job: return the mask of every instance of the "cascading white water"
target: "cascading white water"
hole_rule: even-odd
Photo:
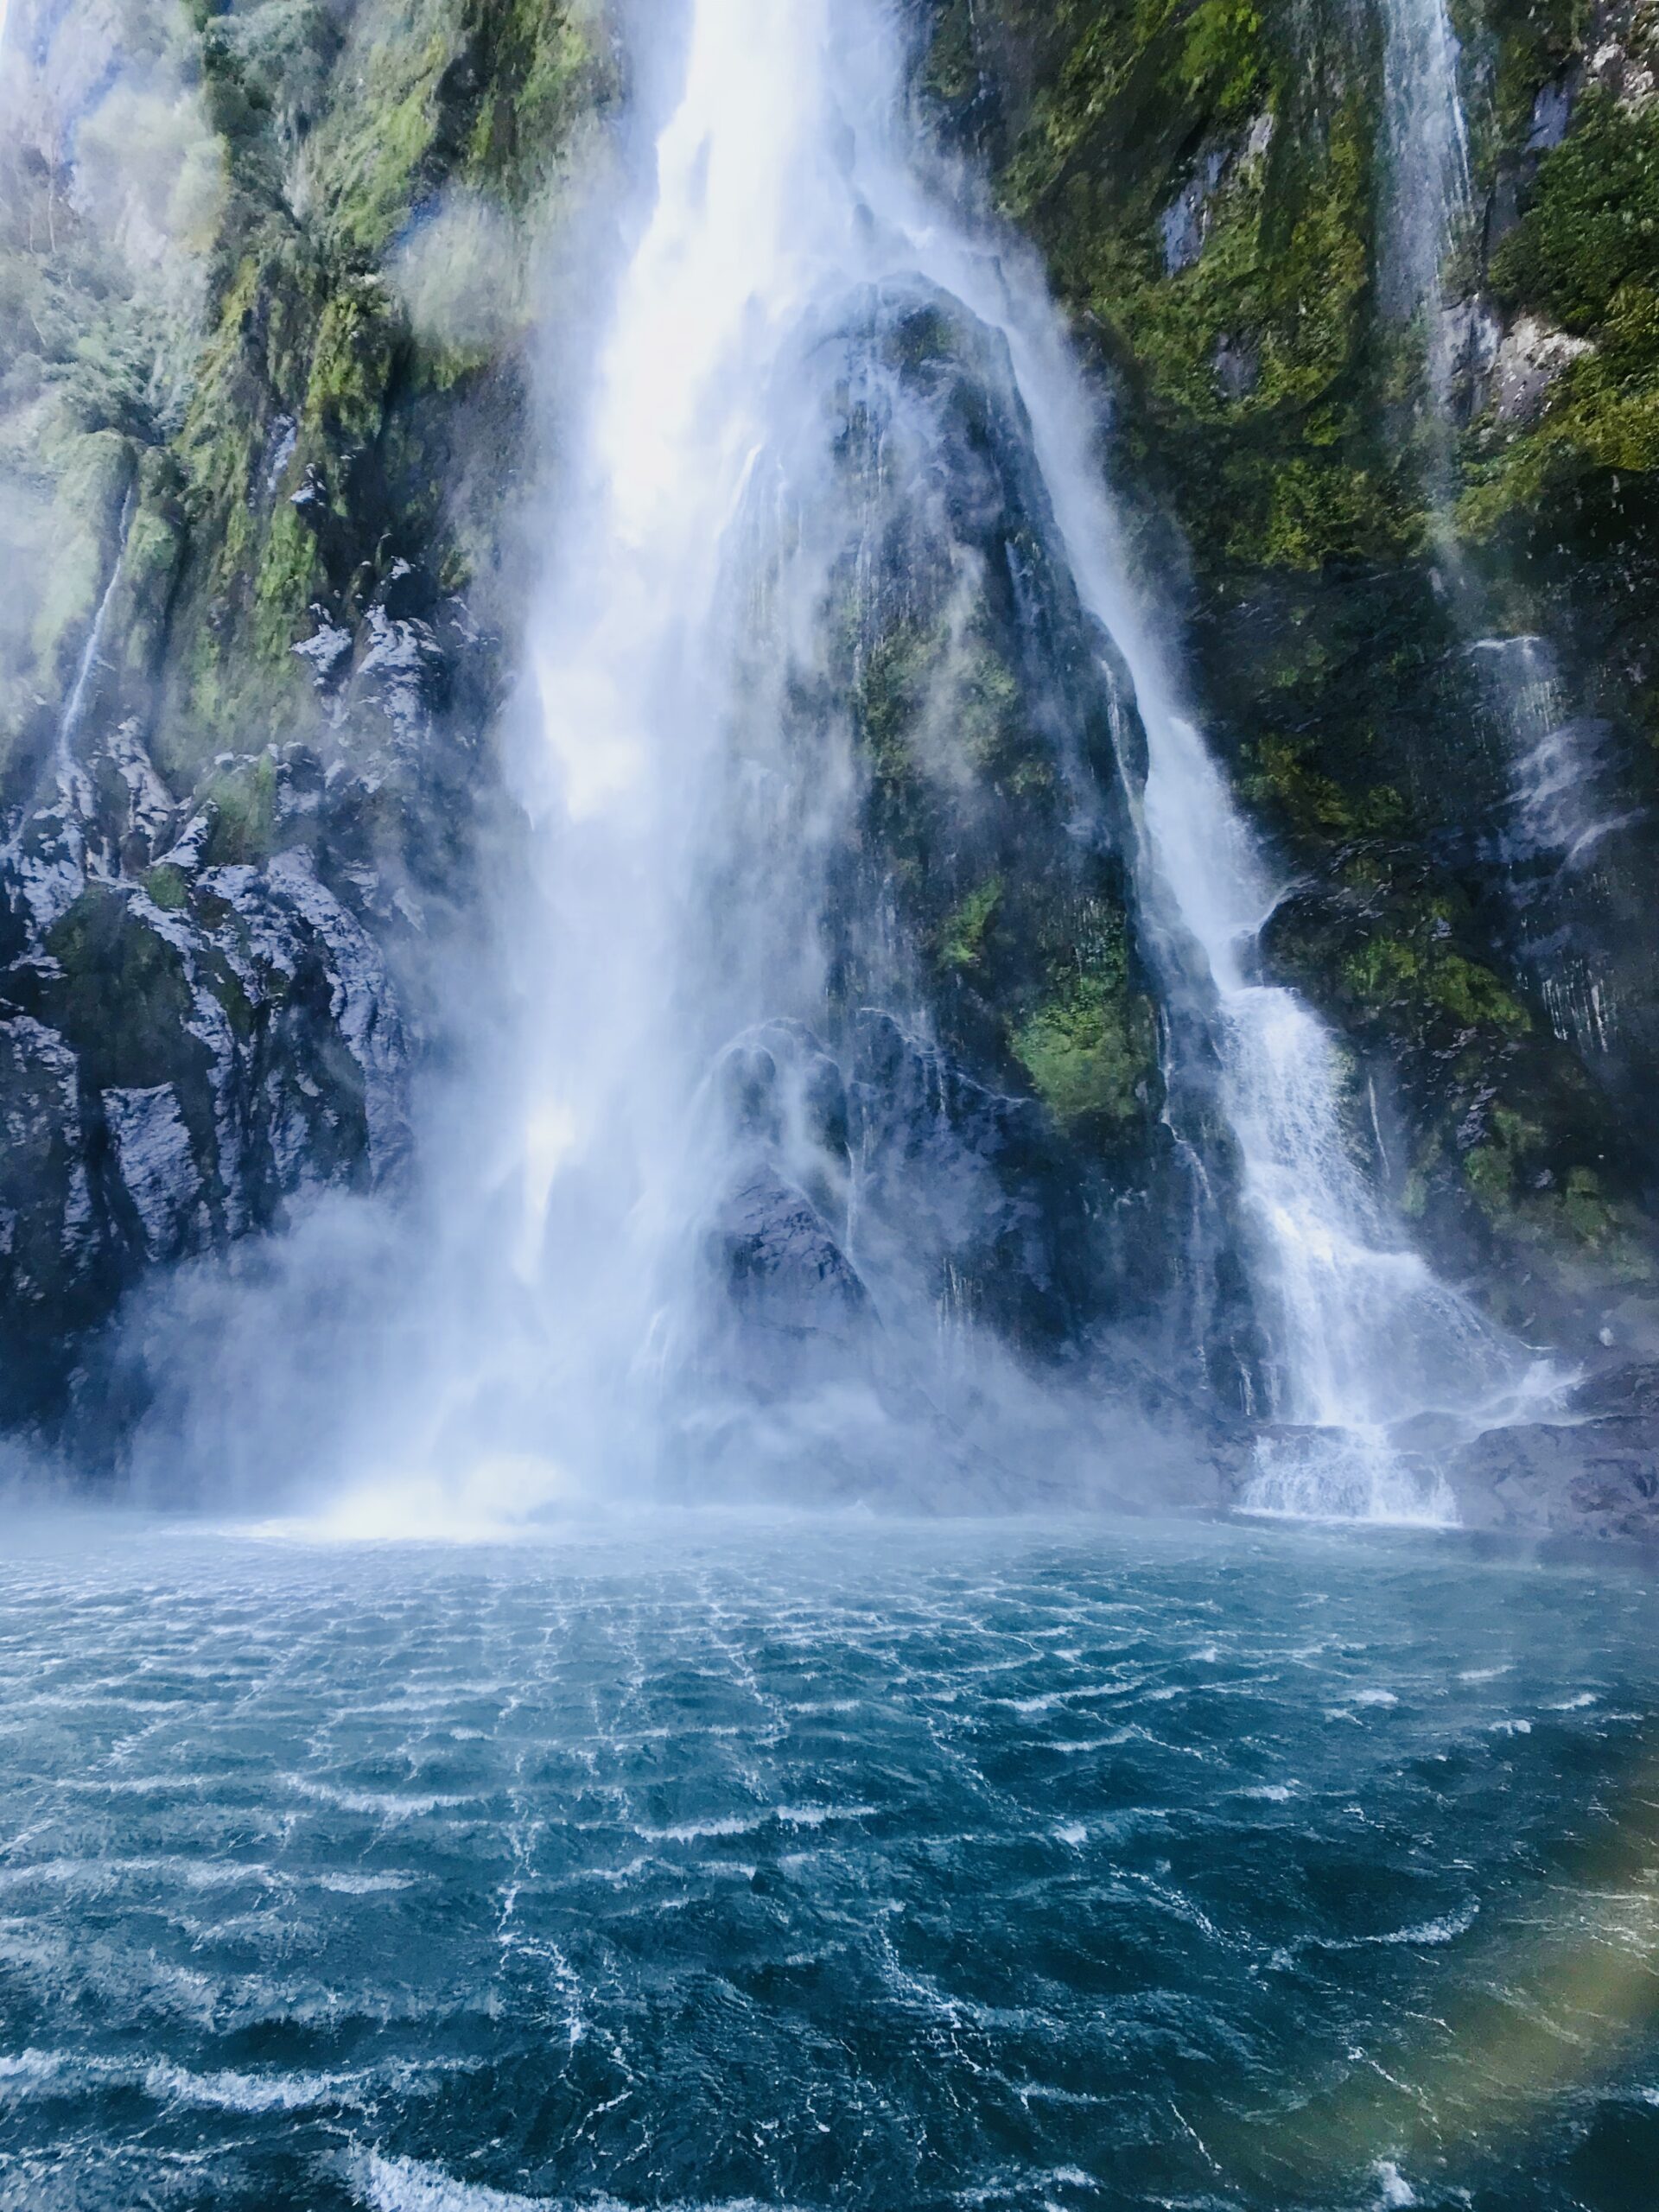
[[[125,565],[127,543],[137,496],[135,488],[130,488],[124,499],[117,530],[116,551],[108,578],[99,598],[58,728],[55,757],[60,777],[70,773],[74,766],[73,747],[85,713],[87,696],[99,663],[110,613]]]
[[[1476,299],[1449,295],[1447,276],[1474,241],[1476,221],[1467,126],[1459,75],[1459,48],[1445,0],[1383,0],[1388,181],[1383,286],[1384,304],[1397,316],[1422,316],[1427,349],[1429,517],[1440,563],[1461,601],[1476,601],[1452,517],[1456,486],[1452,449],[1457,378],[1496,340],[1496,327]],[[1611,1024],[1602,982],[1559,923],[1541,925],[1535,906],[1543,862],[1583,885],[1600,843],[1630,820],[1602,791],[1597,733],[1573,716],[1547,640],[1526,634],[1476,640],[1471,652],[1508,752],[1510,803],[1503,841],[1522,938],[1555,1033],[1591,1059],[1608,1050]],[[1476,273],[1469,270],[1463,290],[1471,295]]]
[[[1609,1052],[1616,1039],[1618,994],[1608,963],[1574,941],[1579,927],[1587,925],[1591,944],[1610,944],[1618,927],[1604,869],[1608,849],[1642,818],[1626,802],[1608,754],[1607,725],[1573,714],[1554,652],[1545,638],[1524,634],[1476,640],[1468,655],[1506,744],[1510,787],[1496,842],[1506,868],[1522,951],[1534,969],[1553,1030],[1589,1062]]]
[[[541,830],[543,918],[522,932],[521,1087],[484,1180],[518,1192],[516,1218],[501,1227],[501,1289],[474,1285],[443,1352],[454,1372],[435,1421],[476,1452],[533,1354],[538,1433],[552,1468],[508,1452],[474,1492],[489,1513],[532,1511],[572,1469],[580,1482],[652,1458],[658,1374],[673,1360],[696,1284],[691,1260],[714,1173],[700,1103],[715,1056],[748,1025],[811,1009],[823,990],[810,899],[787,888],[813,868],[810,805],[760,810],[783,844],[734,855],[734,793],[789,778],[791,765],[761,748],[733,767],[734,730],[745,715],[735,638],[760,601],[779,666],[798,649],[789,626],[822,614],[823,592],[760,583],[753,517],[767,512],[774,544],[810,542],[812,479],[779,452],[829,435],[801,381],[836,377],[846,357],[820,340],[870,286],[920,284],[953,301],[1005,346],[1079,596],[1128,661],[1150,751],[1135,861],[1142,906],[1172,963],[1210,996],[1272,1362],[1274,1414],[1328,1433],[1317,1446],[1262,1465],[1252,1501],[1262,1510],[1438,1518],[1446,1503],[1404,1474],[1382,1435],[1389,1421],[1503,1389],[1519,1372],[1516,1357],[1385,1225],[1346,1149],[1335,1046],[1295,995],[1249,980],[1251,953],[1272,890],[1223,779],[1177,701],[1146,610],[1130,585],[1099,465],[1096,414],[1036,264],[993,228],[972,224],[906,141],[905,58],[897,22],[879,0],[690,0],[683,91],[658,140],[654,200],[616,288],[532,648],[542,732],[526,779]],[[845,803],[832,756],[792,775],[822,809]],[[702,916],[735,900],[742,924],[716,955]]]
[[[1436,428],[1444,427],[1459,352],[1466,340],[1449,302],[1446,283],[1449,260],[1472,232],[1472,200],[1467,125],[1458,76],[1459,46],[1445,0],[1384,0],[1384,111],[1388,159],[1383,296],[1389,311],[1406,318],[1422,315],[1427,351],[1430,406]]]

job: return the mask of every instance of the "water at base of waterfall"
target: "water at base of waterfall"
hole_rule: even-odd
[[[1659,2161],[1659,2037],[1643,2024],[1652,2007],[1652,1784],[1659,1641],[1641,1572],[1495,1560],[1452,1538],[1267,1529],[686,1520],[499,1548],[333,1547],[193,1529],[13,1531],[0,1636],[0,2203],[16,2209],[256,2206],[263,2212],[512,2212],[527,2206],[982,2208],[1635,2208]]]

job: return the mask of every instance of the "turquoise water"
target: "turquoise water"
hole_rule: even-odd
[[[505,1549],[321,1548],[212,1532],[64,1528],[12,1544],[0,1619],[0,2203],[20,2207],[385,2208],[458,2212],[531,2205],[905,2207],[1650,2207],[1659,2160],[1655,1885],[1659,1642],[1642,1571],[1485,1560],[1457,1541],[1216,1529],[714,1526],[692,1521]]]

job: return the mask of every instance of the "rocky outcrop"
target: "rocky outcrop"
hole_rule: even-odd
[[[105,12],[18,3],[0,93],[0,479],[13,603],[0,617],[0,1419],[53,1424],[86,1382],[91,1342],[145,1273],[285,1223],[321,1191],[385,1186],[402,1172],[412,1066],[439,1015],[424,994],[435,942],[469,903],[474,833],[499,802],[493,751],[515,480],[505,458],[524,438],[522,281],[571,131],[611,94],[608,49],[562,8],[478,10],[452,0],[298,13],[275,1],[214,16],[163,3],[133,40]],[[97,1405],[77,1415],[87,1451],[102,1446]]]
[[[1026,1356],[1052,1361],[1110,1335],[1121,1359],[1193,1376],[1220,1337],[1249,1325],[1224,1300],[1192,1326],[1192,1284],[1227,1267],[1232,1160],[1185,1084],[1188,1050],[1171,1055],[1164,976],[1139,906],[1132,856],[1147,753],[1133,688],[1111,642],[1083,613],[1002,343],[957,304],[915,283],[888,284],[851,302],[842,327],[814,340],[847,349],[835,435],[837,495],[818,501],[828,594],[821,630],[832,641],[828,678],[797,685],[785,709],[791,751],[834,773],[839,703],[849,701],[858,798],[847,838],[828,855],[822,909],[836,1054],[849,1080],[857,1123],[866,1249],[882,1247],[889,1281],[911,1278],[914,1301],[984,1325]]]
[[[1538,421],[1553,386],[1572,365],[1594,352],[1592,342],[1553,328],[1538,315],[1521,313],[1503,334],[1493,354],[1488,374],[1491,410],[1497,422],[1508,427],[1527,427]]]
[[[152,764],[134,721],[99,735],[85,723],[67,742],[40,799],[13,812],[0,853],[0,1117],[9,1135],[0,1231],[0,1363],[6,1418],[39,1418],[60,1403],[82,1344],[143,1272],[279,1224],[307,1193],[330,1186],[369,1187],[396,1174],[405,1148],[410,1036],[391,966],[410,920],[371,861],[366,825],[383,786],[359,771],[330,771],[303,745],[218,760],[207,783],[175,799]]]
[[[1354,1049],[1351,1137],[1444,1274],[1472,1285],[1502,1321],[1587,1352],[1611,1310],[1655,1275],[1659,1151],[1640,1103],[1659,1078],[1659,968],[1649,898],[1659,796],[1652,732],[1656,449],[1650,420],[1659,364],[1649,23],[1615,4],[1572,26],[1487,10],[1459,23],[1475,227],[1442,272],[1446,307],[1436,333],[1391,307],[1382,11],[1366,20],[1272,3],[1244,20],[1200,10],[1178,35],[1103,8],[938,3],[931,88],[944,123],[992,159],[1005,212],[1037,242],[1113,397],[1115,471],[1140,554],[1188,613],[1189,663],[1198,715],[1280,857],[1286,894],[1263,942],[1268,979],[1294,982]],[[1446,413],[1437,418],[1431,344],[1452,354]]]
[[[1659,1547],[1659,1369],[1646,1365],[1611,1370],[1574,1391],[1557,1419],[1492,1431],[1451,1452],[1446,1470],[1464,1525],[1472,1529],[1580,1541],[1624,1541]]]

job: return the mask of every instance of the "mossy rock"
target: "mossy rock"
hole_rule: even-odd
[[[1038,1094],[1063,1128],[1111,1136],[1138,1122],[1147,1106],[1148,1082],[1155,1072],[1155,1028],[1147,1001],[1126,994],[1118,980],[1108,975],[1081,976],[1044,1002],[1014,1033],[1010,1047]]]
[[[48,933],[46,944],[62,973],[47,989],[47,1010],[79,1056],[89,1088],[146,1088],[168,1083],[177,1085],[188,1117],[193,1104],[212,1119],[207,1083],[211,1055],[188,1028],[195,1013],[188,976],[179,952],[131,911],[126,898],[111,888],[83,893]]]

